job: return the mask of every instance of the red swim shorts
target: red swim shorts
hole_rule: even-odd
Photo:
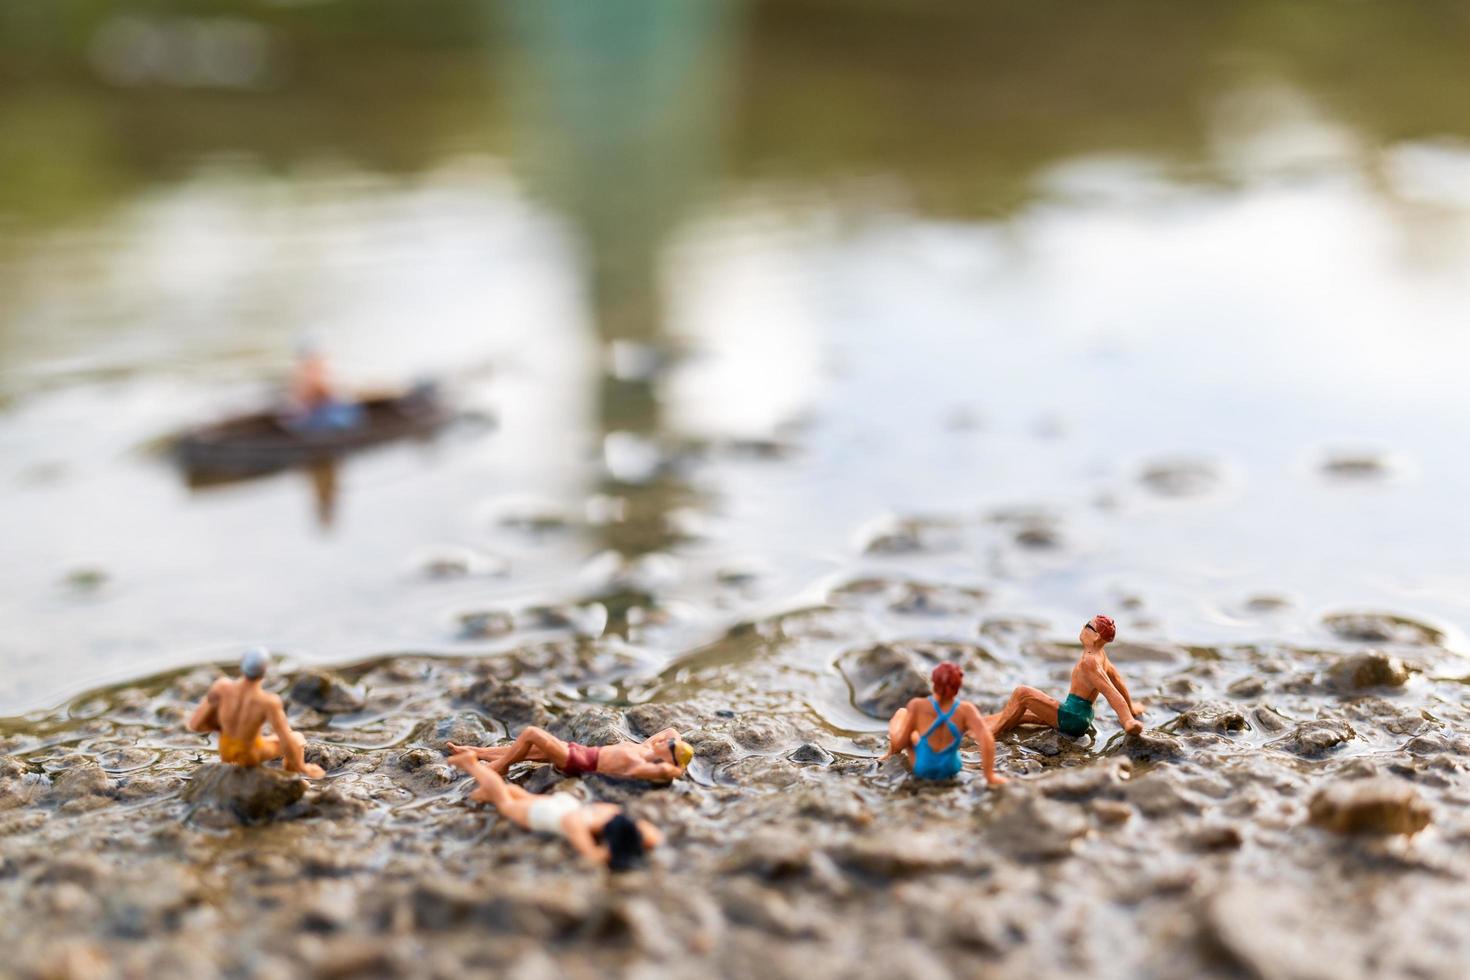
[[[596,772],[600,753],[600,747],[591,747],[572,742],[568,746],[568,757],[567,761],[560,771],[567,776],[576,776]]]

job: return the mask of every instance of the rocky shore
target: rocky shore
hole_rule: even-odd
[[[937,659],[956,659],[967,671],[965,695],[992,711],[1021,679],[1061,690],[1074,649],[1051,641],[1055,629],[979,612],[980,594],[907,582],[865,580],[834,590],[826,603],[748,625],[658,671],[618,641],[567,636],[528,643],[496,658],[385,657],[335,670],[286,672],[272,680],[328,778],[307,784],[267,769],[247,773],[215,765],[211,742],[184,731],[184,717],[218,671],[204,667],[96,692],[53,712],[6,721],[0,732],[0,933],[10,975],[54,978],[378,976],[897,977],[1000,976],[1351,978],[1463,976],[1470,954],[1470,748],[1461,664],[1431,628],[1362,613],[1323,622],[1321,648],[1213,648],[1117,642],[1113,657],[1147,707],[1145,735],[1128,739],[1102,707],[1096,742],[1030,729],[1001,740],[998,767],[1012,782],[987,792],[972,760],[955,784],[916,786],[896,761],[880,765],[882,717],[916,691]],[[533,723],[593,745],[679,726],[699,751],[689,778],[664,788],[585,778],[561,789],[620,802],[664,828],[670,841],[648,869],[616,876],[577,862],[563,842],[530,835],[466,799],[468,781],[445,764],[444,741],[494,743]],[[856,642],[847,618],[864,609],[971,617],[971,640]],[[562,781],[547,766],[522,766],[516,779],[541,792]]]

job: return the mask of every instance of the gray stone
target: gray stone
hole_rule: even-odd
[[[892,645],[881,644],[849,653],[839,659],[838,665],[852,689],[854,706],[868,715],[886,720],[913,698],[927,696],[930,691],[929,679],[912,654]]]
[[[1269,744],[1273,747],[1285,750],[1306,758],[1315,758],[1325,755],[1356,736],[1355,730],[1345,722],[1329,719],[1319,719],[1299,724],[1284,737]]]
[[[524,728],[530,726],[544,727],[549,723],[550,717],[539,697],[521,685],[490,678],[474,683],[464,694],[464,698],[474,704],[487,714],[504,724],[512,734],[517,734]]]
[[[319,670],[304,670],[296,675],[288,691],[288,698],[293,702],[326,714],[351,713],[363,710],[366,703],[366,695],[361,688],[351,685],[337,675]]]
[[[303,797],[307,783],[298,775],[274,768],[237,766],[228,764],[211,764],[197,770],[180,795],[196,809],[208,809],[229,815],[242,824],[261,823],[276,817]]]

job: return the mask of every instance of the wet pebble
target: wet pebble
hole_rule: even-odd
[[[94,761],[73,755],[62,761],[62,768],[54,774],[50,796],[58,802],[65,803],[91,796],[101,796],[109,793],[112,787],[112,780]]]
[[[1390,776],[1357,780],[1334,782],[1318,790],[1309,804],[1309,821],[1312,825],[1341,834],[1392,835],[1413,835],[1427,827],[1432,817],[1431,809],[1411,784]]]
[[[348,683],[337,675],[322,670],[304,670],[295,676],[288,691],[288,698],[295,703],[326,714],[351,713],[362,710],[366,703],[366,695],[362,689]]]
[[[354,758],[356,754],[355,750],[341,744],[312,740],[308,740],[304,752],[305,760],[309,763],[317,765],[328,771],[336,770]]]
[[[1409,671],[1400,659],[1378,651],[1371,651],[1349,655],[1331,665],[1324,674],[1327,687],[1339,693],[1353,693],[1380,687],[1400,687],[1408,681]]]
[[[514,735],[527,726],[545,727],[550,718],[540,698],[525,687],[519,684],[488,678],[471,685],[461,696],[504,725]]]
[[[833,761],[833,755],[821,746],[811,742],[805,742],[786,756],[790,761],[804,765],[829,766]]]
[[[514,619],[510,613],[500,610],[465,612],[458,617],[458,638],[466,641],[491,639],[505,636],[514,631],[515,626]]]
[[[1285,737],[1269,744],[1275,747],[1308,758],[1316,758],[1328,753],[1357,736],[1355,730],[1345,722],[1332,719],[1319,719],[1298,724]]]
[[[551,724],[549,730],[559,738],[592,746],[609,745],[628,740],[626,724],[621,713],[611,708],[593,705],[576,707],[568,711]]]
[[[1221,702],[1207,702],[1188,709],[1177,718],[1178,728],[1188,731],[1197,731],[1223,733],[1235,733],[1248,730],[1250,726],[1243,712],[1231,705]]]
[[[202,766],[194,772],[182,793],[182,798],[197,810],[206,809],[229,815],[242,824],[260,823],[278,816],[288,807],[300,800],[306,791],[306,783],[300,776],[274,768],[237,766],[222,763]]]
[[[1198,459],[1178,458],[1161,460],[1146,465],[1139,475],[1140,482],[1148,489],[1159,496],[1178,498],[1200,495],[1215,489],[1221,481],[1219,470],[1213,463]]]
[[[1432,646],[1442,644],[1444,636],[1438,629],[1406,617],[1383,613],[1363,612],[1350,612],[1329,615],[1323,618],[1323,625],[1332,634],[1342,640],[1364,643],[1390,643],[1409,646]]]
[[[837,663],[852,689],[854,705],[868,715],[885,720],[915,697],[925,697],[930,691],[929,679],[913,655],[893,645],[881,644],[844,654]]]

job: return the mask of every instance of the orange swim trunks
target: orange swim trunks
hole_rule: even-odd
[[[252,741],[235,738],[221,732],[219,740],[219,753],[221,760],[226,763],[247,766],[258,765],[263,759],[265,748],[262,738],[257,734]]]

